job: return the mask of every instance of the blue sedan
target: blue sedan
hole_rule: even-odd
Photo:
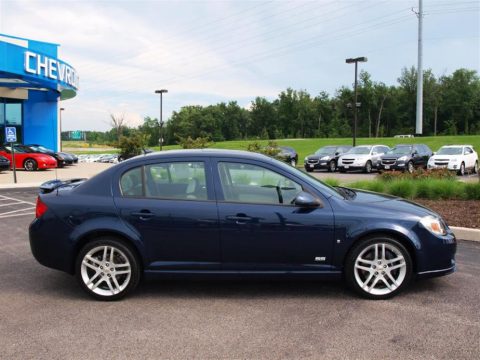
[[[36,218],[30,225],[30,244],[33,255],[43,265],[75,275],[83,289],[97,300],[113,300],[121,298],[135,289],[142,277],[180,276],[227,277],[254,277],[259,276],[326,279],[344,279],[349,287],[368,299],[385,299],[394,296],[407,286],[412,279],[445,275],[455,271],[456,238],[438,214],[426,208],[400,198],[341,187],[332,188],[301,171],[274,159],[255,153],[211,149],[169,151],[138,156],[108,169],[89,180],[53,181],[42,185],[37,201]]]

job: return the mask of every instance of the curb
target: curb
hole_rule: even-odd
[[[461,227],[453,227],[453,226],[449,228],[454,232],[456,238],[462,240],[466,240],[471,241],[480,242],[480,229],[476,229]]]

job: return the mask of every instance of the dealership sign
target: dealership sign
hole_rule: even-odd
[[[25,51],[24,66],[24,70],[28,73],[47,78],[55,81],[59,81],[68,84],[78,90],[79,78],[75,69],[69,65],[57,59],[48,57],[47,56],[30,51]]]

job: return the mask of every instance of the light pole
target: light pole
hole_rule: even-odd
[[[60,150],[61,152],[63,147],[62,144],[62,112],[66,109],[64,108],[60,108],[59,111],[59,124],[60,132],[59,130],[60,136]]]
[[[359,57],[355,58],[349,58],[345,60],[347,64],[355,63],[355,76],[354,89],[355,95],[354,104],[355,102],[354,111],[354,120],[353,139],[353,144],[354,148],[356,146],[357,126],[357,111],[358,107],[357,98],[357,80],[358,66],[358,62],[367,62],[367,58],[365,57]]]
[[[160,90],[156,90],[155,92],[156,94],[160,94],[160,111],[159,130],[159,141],[160,151],[162,151],[163,139],[163,124],[164,126],[163,120],[163,116],[162,111],[163,113],[162,105],[163,97],[163,93],[168,93],[168,90],[166,89],[162,89]]]

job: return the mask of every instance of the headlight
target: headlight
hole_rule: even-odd
[[[398,161],[406,161],[407,160],[407,156],[403,156],[399,158],[398,157]]]
[[[320,159],[321,160],[328,160],[331,158],[329,156],[325,156]]]
[[[433,216],[426,216],[420,220],[420,223],[428,230],[432,233],[438,235],[446,235],[446,230],[441,220]]]

